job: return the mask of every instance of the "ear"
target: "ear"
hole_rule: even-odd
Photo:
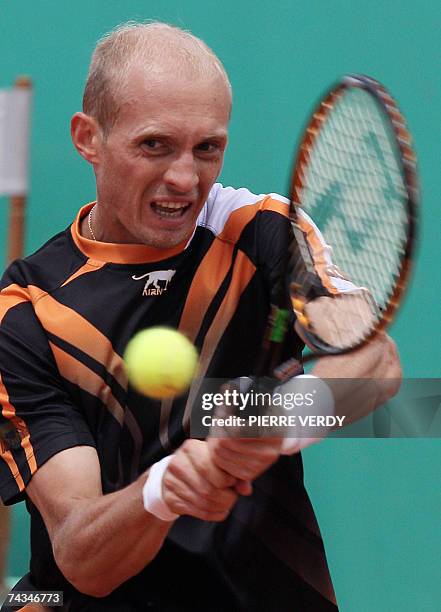
[[[94,164],[99,162],[99,157],[102,141],[102,135],[101,130],[96,120],[82,112],[76,112],[71,120],[71,135],[73,143],[80,155],[88,162]]]

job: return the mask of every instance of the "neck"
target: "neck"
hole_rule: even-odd
[[[83,237],[89,240],[94,240],[94,238],[89,228],[89,213],[84,217],[82,218],[80,226],[80,232],[82,236]],[[93,230],[96,236],[95,228],[93,226]]]

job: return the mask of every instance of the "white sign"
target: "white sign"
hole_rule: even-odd
[[[30,111],[32,92],[29,88],[17,88],[0,90],[0,195],[26,195],[28,188],[28,166],[30,131]]]

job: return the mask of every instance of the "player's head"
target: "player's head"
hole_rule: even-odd
[[[153,75],[163,73],[166,68],[171,69],[176,74],[185,74],[191,79],[203,79],[223,82],[231,100],[231,86],[226,72],[220,60],[203,41],[189,32],[168,24],[158,22],[142,23],[130,22],[117,27],[98,41],[92,56],[83,97],[83,112],[96,118],[105,134],[109,131],[115,122],[124,94],[124,89],[130,74],[130,67],[139,63],[146,72]]]
[[[198,38],[175,27],[159,23],[123,25],[103,38],[94,52],[84,95],[83,112],[75,115],[72,121],[72,134],[74,143],[81,155],[94,166],[97,184],[98,203],[94,231],[99,239],[114,242],[142,243],[161,248],[177,246],[191,236],[199,213],[221,169],[231,107],[231,87],[224,69],[215,54]]]

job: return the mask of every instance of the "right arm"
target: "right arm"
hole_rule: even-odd
[[[147,477],[147,471],[132,484],[117,492],[103,495],[101,487],[100,468],[96,451],[92,447],[80,446],[62,451],[47,461],[34,475],[26,490],[28,495],[43,517],[52,544],[55,560],[61,572],[79,591],[97,597],[104,597],[125,581],[142,570],[158,553],[172,524],[161,520],[146,511],[143,505],[142,490]],[[188,514],[207,521],[220,521],[225,519],[238,496],[231,488],[236,480],[213,465],[205,442],[188,440],[175,453],[164,475],[162,489],[164,499],[171,511],[177,514]]]

